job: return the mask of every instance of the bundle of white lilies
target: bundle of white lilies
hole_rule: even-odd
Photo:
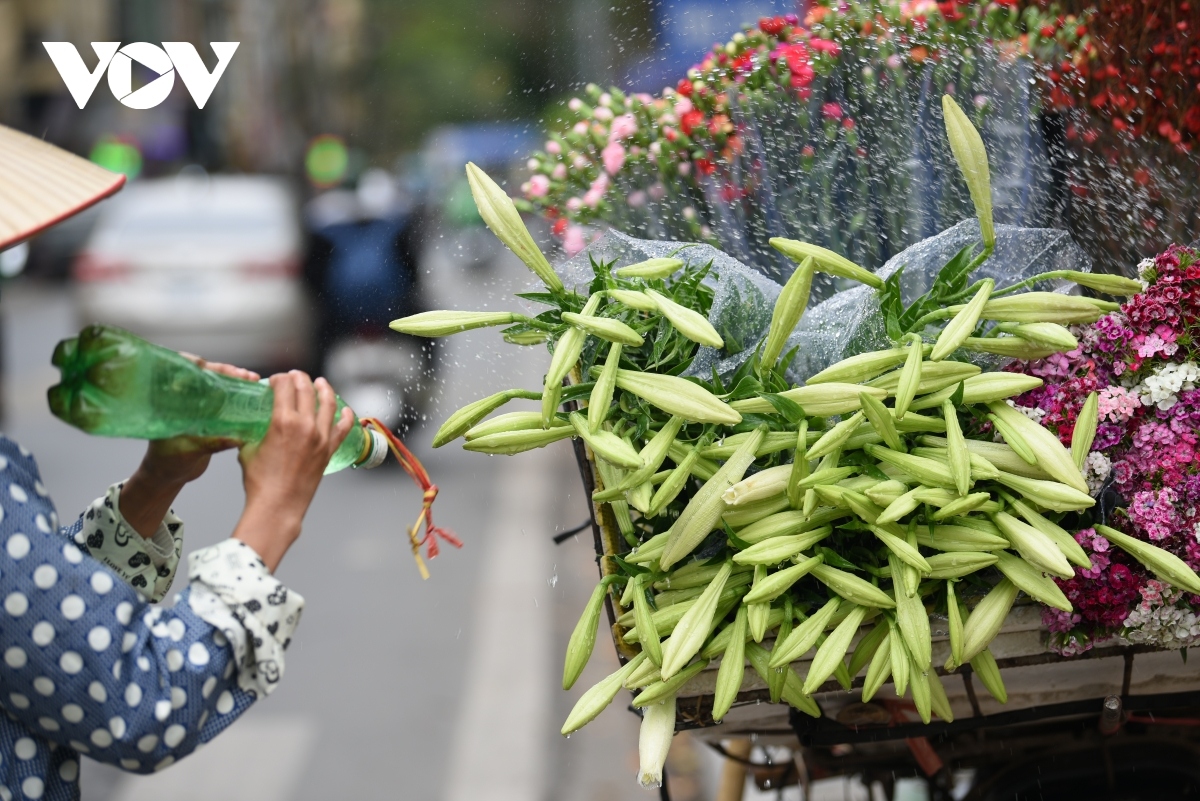
[[[591,655],[605,595],[612,593],[623,643],[638,650],[622,667],[583,694],[562,729],[565,735],[587,724],[624,688],[636,691],[632,705],[643,709],[641,783],[658,783],[675,722],[675,697],[689,680],[719,658],[712,714],[719,721],[735,703],[748,664],[769,687],[770,697],[816,717],[822,713],[812,695],[832,678],[846,688],[865,669],[864,702],[890,680],[899,696],[909,694],[922,719],[953,717],[932,661],[930,614],[948,618],[950,653],[946,671],[969,663],[991,694],[1003,702],[1006,692],[989,647],[1020,591],[1054,608],[1071,609],[1053,578],[1067,578],[1090,561],[1061,521],[1094,505],[1080,470],[1098,423],[1094,397],[1079,418],[1070,448],[1005,400],[1040,385],[1040,379],[1008,372],[984,372],[966,359],[974,352],[1033,359],[1077,346],[1067,325],[1093,321],[1115,304],[1079,296],[1022,290],[1043,279],[1064,278],[1109,295],[1136,294],[1140,285],[1122,278],[1060,271],[997,290],[991,279],[969,283],[970,272],[991,254],[994,242],[986,155],[978,135],[962,111],[948,98],[943,102],[950,142],[975,201],[983,240],[978,256],[965,251],[946,265],[930,293],[904,307],[897,276],[887,282],[828,250],[784,239],[772,243],[799,264],[776,302],[769,332],[735,376],[709,381],[680,377],[701,345],[723,349],[724,337],[706,319],[712,296],[703,270],[666,258],[619,268],[596,262],[588,297],[567,291],[530,237],[508,197],[473,164],[467,170],[479,209],[490,227],[544,282],[548,291],[525,296],[550,307],[536,318],[510,313],[430,312],[395,321],[394,330],[434,337],[483,326],[506,325],[505,339],[518,344],[550,343],[554,354],[541,391],[509,390],[478,401],[453,414],[437,434],[435,446],[464,436],[467,450],[508,455],[576,436],[591,449],[600,481],[593,500],[609,506],[629,550],[612,555],[567,647],[563,686],[571,689]],[[851,356],[793,387],[782,377],[793,355],[783,348],[808,305],[810,281],[819,270],[876,288],[894,347]],[[1169,583],[1200,594],[1200,578],[1175,556],[1112,531],[1109,538]],[[541,410],[486,416],[515,398],[541,399]],[[805,676],[791,666],[812,652]]]

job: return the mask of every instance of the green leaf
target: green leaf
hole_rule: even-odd
[[[779,394],[763,394],[761,397],[766,400],[791,424],[796,425],[807,416],[801,406],[794,401]]]
[[[965,390],[965,382],[960,382],[956,388],[950,399],[951,403],[956,409],[962,406]]]
[[[725,387],[721,380],[715,362],[712,366],[712,383],[717,395],[722,395],[726,394]]]
[[[897,309],[893,306],[886,311],[886,318],[885,322],[887,335],[891,339],[898,342],[903,338],[904,332],[900,324]]]
[[[825,564],[846,570],[851,570],[857,572],[863,572],[863,568],[844,558],[839,554],[827,547],[818,547],[816,551],[824,556]]]
[[[939,299],[962,292],[966,288],[970,273],[973,245],[968,245],[963,248],[941,268],[931,290],[932,296]]]
[[[561,306],[562,297],[546,292],[530,292],[528,293],[516,293],[515,296],[521,298],[546,305],[557,307]]]
[[[651,572],[649,568],[629,563],[620,557],[614,554],[608,555],[618,566],[624,574],[630,577],[647,574]]]
[[[728,523],[722,523],[729,541],[732,546],[739,550],[745,550],[751,546],[751,544],[739,538],[734,532]]]
[[[596,382],[585,382],[578,384],[572,384],[564,387],[562,391],[561,403],[580,400],[589,398],[595,383]]]
[[[786,373],[792,363],[800,351],[800,346],[799,345],[786,352],[779,362],[775,370],[777,375],[782,376]]]
[[[757,397],[763,388],[761,383],[758,379],[751,375],[747,375],[739,380],[732,390],[729,391],[724,399],[728,401],[738,400],[753,397]]]
[[[753,431],[760,426],[765,425],[772,429],[779,429],[779,422],[778,418],[768,415],[748,413],[743,413],[741,422],[729,428],[731,433],[744,433]]]

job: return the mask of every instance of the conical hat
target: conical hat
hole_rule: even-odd
[[[7,127],[0,126],[0,250],[27,238],[40,231],[75,214],[118,190],[124,184],[125,176],[111,172],[55,146]]]

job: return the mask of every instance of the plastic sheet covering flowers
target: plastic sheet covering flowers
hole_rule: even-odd
[[[548,216],[568,255],[580,251],[602,223],[639,237],[708,242],[772,278],[783,280],[792,264],[768,244],[771,237],[788,236],[821,245],[874,270],[905,247],[969,215],[971,204],[942,135],[940,95],[956,95],[992,147],[998,223],[1028,226],[1047,224],[1051,197],[1038,117],[1044,101],[1037,88],[1044,64],[1057,64],[1078,41],[1075,18],[1011,3],[872,2],[856,4],[815,3],[804,23],[792,16],[764,19],[718,46],[674,85],[657,96],[591,88],[568,104],[542,150],[530,158],[533,175],[523,187],[524,202]],[[833,281],[818,275],[815,298],[832,293]]]
[[[1137,266],[1145,288],[1093,324],[1073,328],[1079,347],[1041,359],[1014,364],[1008,369],[1042,378],[1045,385],[1013,399],[1017,410],[1057,434],[1060,441],[1080,454],[1089,490],[1101,502],[1090,518],[1137,540],[1163,548],[1193,568],[1200,567],[1200,456],[1197,452],[1200,413],[1200,256],[1190,248],[1174,247]],[[1074,536],[1092,561],[1092,567],[1057,583],[1074,606],[1070,613],[1047,609],[1043,615],[1059,651],[1072,654],[1090,649],[1095,642],[1112,638],[1176,649],[1200,642],[1199,597],[1163,581],[1111,542],[1099,528],[1085,528]],[[1072,440],[1081,417],[1096,427],[1093,439],[1087,444]]]
[[[434,439],[438,446],[461,437],[468,451],[510,455],[573,437],[586,443],[598,477],[593,502],[608,506],[625,547],[602,558],[602,575],[569,641],[561,684],[572,690],[593,651],[605,598],[616,607],[618,645],[629,661],[581,695],[561,729],[565,735],[589,723],[626,688],[642,713],[640,781],[656,784],[675,723],[676,698],[697,673],[718,664],[712,715],[721,720],[734,704],[749,670],[765,682],[772,700],[820,717],[817,694],[865,672],[865,701],[889,682],[898,696],[910,696],[923,721],[953,716],[932,661],[930,614],[949,620],[951,670],[969,663],[996,698],[1005,699],[1004,684],[988,647],[1021,592],[1069,616],[1078,610],[1059,584],[1104,567],[1091,529],[1077,534],[1062,524],[1095,506],[1085,464],[1052,429],[1007,402],[1042,388],[1043,378],[989,367],[1001,359],[1064,359],[1079,346],[1069,326],[1095,323],[1118,303],[1038,288],[1062,280],[1112,296],[1139,292],[1137,281],[1068,269],[1004,277],[989,267],[1022,237],[994,234],[986,153],[963,111],[946,97],[947,137],[977,200],[975,224],[912,254],[912,281],[900,265],[885,276],[871,273],[838,253],[794,239],[771,242],[797,266],[782,287],[760,277],[743,286],[763,293],[746,309],[768,309],[765,326],[733,330],[716,310],[722,274],[735,268],[728,258],[693,262],[685,245],[639,261],[590,259],[587,270],[549,274],[504,196],[481,171],[470,168],[477,201],[493,229],[545,281],[547,290],[520,296],[547,308],[541,314],[429,312],[393,322],[396,331],[434,335],[496,324],[515,345],[549,344],[552,355],[543,386],[502,391],[453,413]],[[854,307],[880,319],[878,337],[845,341],[830,362],[794,381],[789,369],[814,342],[792,343],[807,314],[813,283],[821,274],[861,283]],[[1107,542],[1106,559],[1158,576],[1162,599],[1200,591],[1200,575],[1157,544],[1097,526]],[[1073,437],[1103,441],[1098,414],[1076,416]],[[921,264],[948,241],[962,243],[928,275]],[[504,404],[517,397],[540,401],[538,410],[502,412]],[[700,373],[692,369],[707,351],[717,355]]]

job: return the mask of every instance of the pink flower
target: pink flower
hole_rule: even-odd
[[[575,225],[570,225],[564,233],[563,246],[565,253],[569,256],[574,256],[584,249],[586,245],[584,237],[584,232],[582,227]]]
[[[569,212],[576,213],[582,209],[583,205],[583,200],[579,197],[571,197],[566,202],[566,207]]]
[[[593,115],[595,119],[604,122],[612,120],[614,116],[612,110],[605,106],[600,106],[594,110]]]
[[[641,190],[636,190],[627,196],[627,202],[630,207],[637,208],[644,206],[646,202],[646,193]]]
[[[588,159],[582,155],[577,155],[572,162],[574,169],[579,170],[585,169],[589,163]]]
[[[694,106],[691,100],[686,97],[682,97],[674,104],[674,112],[676,116],[680,117],[694,110]]]
[[[1098,410],[1100,418],[1115,423],[1121,423],[1126,421],[1141,408],[1140,400],[1137,394],[1119,386],[1109,386],[1100,390],[1098,394],[1099,405]]]
[[[666,193],[666,187],[660,182],[656,182],[649,187],[648,192],[650,198],[657,201],[663,199]]]
[[[567,176],[567,170],[566,165],[559,163],[553,169],[551,175],[556,180],[564,180]]]
[[[573,126],[573,130],[575,134],[583,135],[588,132],[588,123],[585,121],[579,121]]]
[[[831,120],[836,120],[841,119],[843,115],[843,111],[840,105],[834,102],[826,103],[822,106],[822,113],[825,118]]]
[[[686,177],[690,175],[691,171],[691,166],[688,162],[683,162],[678,165],[677,170],[680,175]]]
[[[581,110],[583,106],[582,101],[578,98],[571,98],[568,103],[568,108],[572,111],[577,112]]]
[[[1168,538],[1182,529],[1183,525],[1175,509],[1176,493],[1170,488],[1163,488],[1160,492],[1146,491],[1134,494],[1128,512],[1131,521],[1144,532],[1151,541],[1160,541]]]
[[[553,155],[560,155],[562,151],[561,145],[556,141],[550,140],[545,143],[544,149],[547,153]]]
[[[899,69],[902,65],[902,58],[897,54],[891,54],[886,60],[887,67],[893,70]]]
[[[617,141],[612,141],[602,150],[601,154],[605,170],[610,174],[615,175],[625,163],[626,155],[626,149]]]
[[[536,174],[530,178],[526,185],[526,194],[528,198],[535,198],[544,197],[548,192],[550,184],[549,178],[543,174]]]
[[[637,122],[633,114],[624,114],[614,118],[611,125],[610,132],[610,141],[616,141],[626,139],[630,137],[637,132],[638,128]]]

